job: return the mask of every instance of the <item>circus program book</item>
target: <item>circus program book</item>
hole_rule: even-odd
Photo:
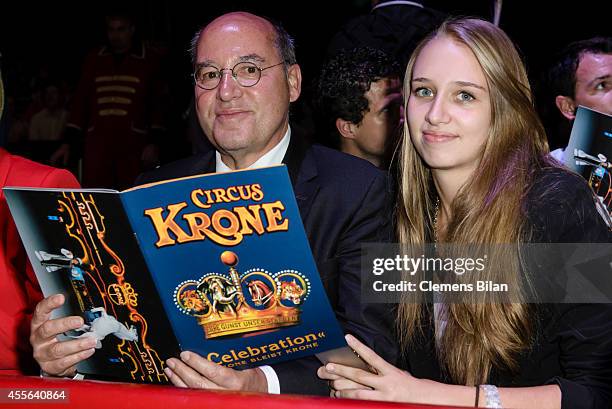
[[[123,191],[79,189],[75,190],[25,188],[4,188],[7,201],[44,294],[64,293],[67,302],[52,317],[81,315],[86,325],[63,335],[64,339],[92,336],[98,340],[95,355],[78,365],[78,371],[96,378],[148,383],[164,383],[168,381],[163,371],[165,359],[178,356],[181,350],[193,351],[214,362],[236,369],[242,369],[294,359],[345,346],[344,337],[324,291],[307,239],[286,168],[282,166],[196,176],[155,183]]]

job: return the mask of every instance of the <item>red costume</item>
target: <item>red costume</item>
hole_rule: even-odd
[[[0,190],[0,374],[30,373],[36,369],[29,341],[29,329],[31,316],[37,302],[43,298],[35,275],[20,240],[19,235],[9,211],[3,191]],[[0,187],[10,186],[55,187],[78,188],[79,184],[70,172],[43,165],[11,154],[0,148]]]
[[[77,129],[84,137],[83,172],[83,186],[88,187],[121,189],[132,186],[137,175],[142,171],[140,159],[144,148],[149,141],[147,137],[151,128],[161,127],[161,87],[159,79],[160,60],[158,55],[151,50],[144,47],[140,47],[128,54],[112,54],[106,46],[89,54],[84,64],[82,76],[72,102],[72,106],[67,127]]]

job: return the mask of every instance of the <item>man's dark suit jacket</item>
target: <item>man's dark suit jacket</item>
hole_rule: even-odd
[[[322,281],[338,319],[346,333],[354,334],[393,364],[397,361],[397,351],[391,331],[394,320],[393,309],[385,304],[365,304],[360,303],[361,283],[360,250],[361,243],[387,241],[392,238],[390,218],[392,208],[385,174],[366,161],[322,146],[310,145],[301,136],[294,133],[283,162],[288,168],[301,216]],[[328,395],[327,384],[316,377],[316,369],[322,364],[313,357],[274,365],[278,375],[282,393],[294,393]],[[215,173],[215,151],[174,162],[139,176],[137,184],[207,173]]]

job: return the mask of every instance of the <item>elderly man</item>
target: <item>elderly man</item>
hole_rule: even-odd
[[[173,163],[142,176],[138,183],[143,183],[204,173],[225,171],[285,163],[289,171],[301,215],[320,274],[330,300],[345,331],[356,335],[393,362],[397,353],[390,336],[391,309],[386,305],[365,305],[360,303],[360,243],[389,239],[388,204],[384,174],[365,161],[323,147],[310,145],[289,127],[289,105],[299,97],[301,88],[301,70],[296,63],[292,40],[283,29],[258,16],[246,13],[230,13],[217,18],[197,34],[193,41],[195,97],[199,122],[216,150]],[[237,371],[217,365],[192,352],[185,351],[180,358],[168,359],[166,373],[174,385],[191,387],[275,392],[328,394],[327,385],[316,377],[316,369],[321,365],[313,357],[268,367]],[[79,326],[80,320],[77,316],[48,321],[49,313],[63,301],[60,296],[48,298],[39,304],[33,322],[31,339],[37,359],[44,371],[58,375],[73,375],[75,364],[93,352],[87,340],[66,341],[57,346],[55,335]]]

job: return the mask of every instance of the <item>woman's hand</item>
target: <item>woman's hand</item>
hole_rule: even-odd
[[[318,376],[323,379],[328,380],[331,390],[330,396],[335,397],[372,400],[410,402],[424,402],[422,398],[425,390],[425,384],[431,382],[421,380],[414,377],[406,371],[401,370],[387,362],[372,350],[350,335],[346,335],[346,339],[349,346],[367,363],[375,370],[376,374],[360,369],[333,363],[329,363],[318,370]]]
[[[431,380],[416,378],[406,371],[401,370],[388,363],[374,352],[351,335],[347,335],[346,339],[349,346],[367,363],[375,370],[375,374],[359,369],[338,364],[330,363],[318,370],[319,377],[328,381],[331,389],[330,396],[346,398],[372,400],[406,402],[428,404],[458,406],[474,406],[476,393],[476,389],[472,386],[445,384]],[[546,408],[557,409],[561,406],[561,390],[557,384],[530,387],[498,388],[503,407],[535,408],[542,409]],[[485,397],[480,393],[480,404],[484,403]]]

